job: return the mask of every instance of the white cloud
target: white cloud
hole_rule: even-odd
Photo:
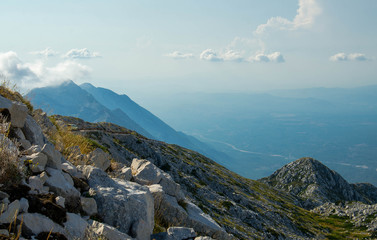
[[[30,52],[30,54],[46,57],[46,58],[49,57],[55,56],[59,53],[55,51],[48,47],[48,48],[45,49],[40,51],[36,51]]]
[[[360,53],[353,53],[349,54],[343,53],[337,53],[329,58],[330,61],[364,61],[373,60],[369,58],[364,54]]]
[[[218,56],[216,52],[211,49],[207,49],[203,51],[200,55],[200,59],[203,60],[210,61],[214,62],[223,61],[224,59]]]
[[[94,58],[101,57],[99,53],[97,52],[92,52],[87,49],[88,48],[85,48],[81,49],[72,49],[67,52],[64,56],[66,58],[74,58],[72,59],[79,58],[83,59]]]
[[[276,52],[269,54],[259,53],[257,54],[253,57],[249,58],[249,61],[252,62],[272,62],[281,63],[285,62],[285,60],[283,56],[280,52]]]
[[[195,56],[191,53],[183,53],[178,51],[174,51],[174,52],[166,54],[165,56],[170,57],[176,59],[185,59],[192,58]]]
[[[243,54],[237,51],[231,50],[229,50],[223,53],[216,53],[214,50],[210,49],[206,49],[201,53],[200,58],[200,59],[208,61],[216,62],[223,61],[244,62],[274,62],[281,63],[285,62],[285,60],[283,56],[280,52],[274,52],[270,54],[260,53],[258,53],[254,56],[249,57],[248,59],[243,57]]]
[[[51,67],[47,66],[45,62],[41,61],[37,61],[32,63],[26,63],[21,60],[15,52],[10,51],[5,53],[0,53],[0,73],[17,85],[21,91],[26,91],[36,87],[41,87],[49,85],[55,85],[67,80],[78,80],[87,77],[91,71],[90,68],[75,61],[69,60],[59,63],[55,66]]]
[[[299,0],[299,7],[296,15],[292,21],[285,18],[279,16],[268,19],[267,23],[259,25],[256,29],[254,33],[257,34],[261,34],[265,33],[268,29],[289,30],[294,30],[302,28],[307,28],[311,26],[314,22],[316,16],[317,16],[321,13],[321,9],[317,4],[316,0]]]

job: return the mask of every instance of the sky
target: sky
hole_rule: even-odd
[[[228,1],[222,0],[181,1],[177,0],[145,1],[110,0],[106,1],[84,0],[35,0],[1,0],[0,5],[1,10],[0,19],[0,71],[2,77],[15,82],[21,91],[26,92],[35,87],[58,84],[69,79],[79,83],[89,82],[97,86],[108,88],[135,98],[151,98],[159,94],[183,92],[250,92],[280,89],[319,87],[353,87],[377,84],[377,0],[267,0],[263,1],[241,0]]]

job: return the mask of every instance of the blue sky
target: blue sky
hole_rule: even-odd
[[[322,0],[211,1],[207,0],[199,1],[63,1],[54,0],[44,1],[14,1],[2,0],[0,4],[1,11],[0,20],[0,72],[8,78],[16,82],[23,91],[38,86],[56,84],[67,79],[72,79],[78,83],[88,82],[133,96],[149,96],[174,92],[198,91],[203,92],[249,92],[273,89],[313,87],[348,87],[377,84],[377,7],[377,0],[334,0],[330,1]]]

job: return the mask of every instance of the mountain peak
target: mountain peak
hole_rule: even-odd
[[[259,180],[277,189],[289,192],[294,195],[299,197],[304,200],[303,205],[307,208],[311,208],[322,204],[326,202],[347,201],[362,201],[363,199],[361,195],[340,175],[327,167],[319,161],[309,157],[305,157],[297,160],[286,165],[281,168],[268,177]]]

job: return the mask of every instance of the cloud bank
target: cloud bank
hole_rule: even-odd
[[[67,52],[64,56],[66,58],[78,59],[82,59],[97,58],[102,56],[97,52],[92,52],[87,49],[88,48],[85,48],[81,49],[72,49]]]
[[[5,53],[0,53],[0,73],[13,82],[19,87],[21,91],[26,91],[36,87],[41,87],[51,85],[55,85],[67,80],[78,80],[87,77],[91,72],[90,68],[75,61],[69,60],[64,61],[52,67],[46,66],[46,63],[42,61],[37,61],[33,63],[26,63],[21,60],[15,52],[10,51]]]
[[[321,9],[315,0],[299,0],[299,7],[296,15],[292,21],[285,18],[279,16],[268,19],[266,23],[258,26],[254,32],[255,34],[259,35],[265,33],[268,29],[287,30],[294,30],[304,28],[309,28],[314,22],[315,18],[321,13]]]
[[[329,58],[330,61],[338,62],[345,61],[364,61],[373,60],[371,59],[366,57],[366,55],[361,53],[353,53],[349,54],[343,53],[337,53]]]

